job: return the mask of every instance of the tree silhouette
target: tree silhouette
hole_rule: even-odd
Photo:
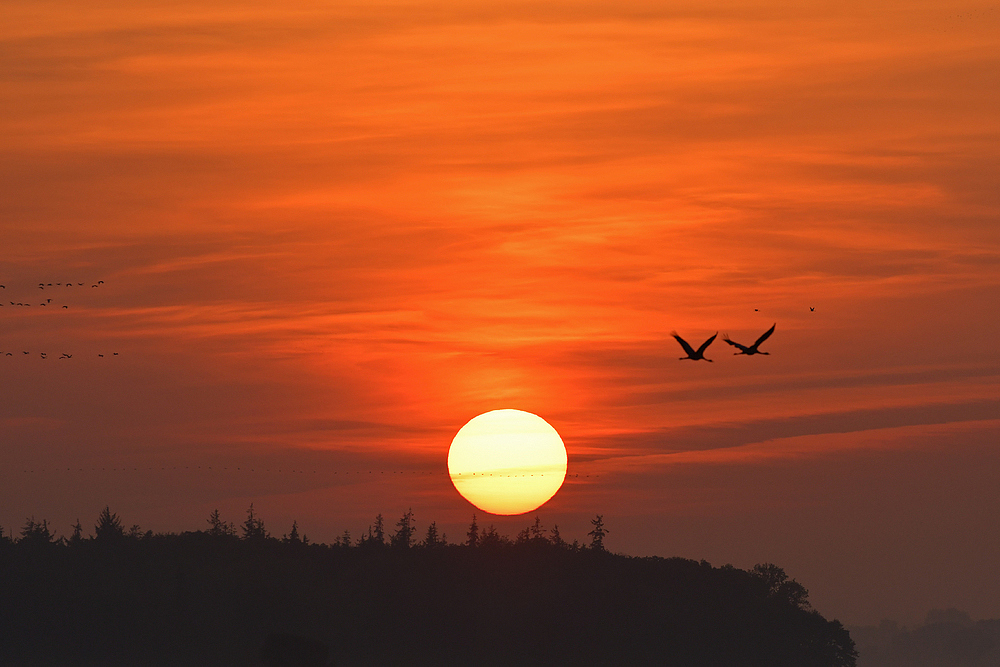
[[[397,530],[391,539],[391,546],[398,548],[409,549],[413,544],[414,539],[413,512],[410,508],[396,524]]]
[[[854,667],[854,642],[843,626],[808,608],[806,590],[773,564],[761,564],[749,571],[680,558],[632,557],[602,551],[606,531],[601,514],[592,521],[591,547],[567,546],[555,525],[547,532],[537,516],[517,545],[491,525],[481,532],[473,516],[475,550],[457,547],[405,549],[415,535],[412,509],[402,516],[393,537],[394,550],[354,548],[346,531],[337,548],[296,544],[297,521],[284,540],[269,539],[252,504],[244,527],[259,543],[213,538],[205,531],[160,534],[135,540],[121,539],[94,548],[77,521],[78,549],[68,540],[54,539],[46,521],[27,520],[19,541],[0,540],[0,571],[4,582],[0,621],[4,665],[78,664],[110,667],[148,663],[190,665],[469,664],[472,654],[489,664],[668,664],[692,667]],[[101,535],[125,536],[120,519],[106,508],[100,519]],[[974,630],[970,621],[948,617],[930,628],[947,625],[952,634]],[[446,544],[433,521],[421,546]],[[441,626],[453,632],[446,644],[440,643]],[[942,664],[925,660],[893,663],[912,665]],[[999,664],[985,655],[972,665]],[[483,627],[490,629],[485,657]],[[32,548],[33,538],[48,546]]]
[[[529,535],[531,540],[537,543],[546,541],[544,530],[541,523],[540,517],[536,515],[534,523],[529,528]]]
[[[21,531],[21,536],[19,543],[35,546],[42,545],[50,545],[54,539],[54,535],[50,532],[46,519],[36,522],[32,516],[31,518],[27,519],[24,526]]]
[[[253,502],[247,510],[247,518],[242,525],[242,539],[250,541],[261,541],[266,540],[269,536],[265,528],[263,521],[257,517],[254,511]]]
[[[351,535],[349,530],[345,529],[341,536],[335,540],[335,546],[339,546],[343,548],[350,548],[352,545]]]
[[[235,526],[232,522],[226,522],[221,518],[219,510],[215,509],[208,519],[209,526],[208,534],[215,537],[232,536],[236,536],[237,532]]]
[[[475,513],[467,533],[467,540],[466,544],[471,547],[475,547],[479,545],[479,532]]]
[[[68,541],[70,545],[77,545],[83,542],[82,530],[83,530],[79,517],[76,522],[73,526],[73,532],[71,536]]]
[[[134,539],[142,539],[152,537],[153,534],[151,530],[150,530],[145,533],[143,533],[139,525],[134,523],[130,528],[127,534],[128,537]]]
[[[437,521],[432,521],[428,526],[425,538],[421,545],[425,547],[437,547],[446,545],[446,541],[443,535],[439,537],[436,522]]]
[[[605,551],[603,540],[609,531],[604,528],[603,517],[602,515],[596,515],[595,519],[591,520],[591,524],[595,527],[588,533],[592,538],[590,548],[599,551]]]
[[[372,537],[375,542],[380,545],[385,545],[384,519],[381,513],[378,513],[375,520],[374,530]]]
[[[122,526],[121,519],[117,514],[110,511],[109,506],[106,506],[99,515],[97,523],[95,525],[95,540],[99,542],[114,542],[124,538],[125,532]]]
[[[512,544],[510,538],[505,535],[500,534],[491,523],[483,532],[478,541],[478,545],[485,548],[494,547],[498,547]]]
[[[765,585],[769,597],[780,600],[801,609],[806,609],[810,607],[808,600],[808,591],[794,579],[790,579],[783,569],[771,563],[756,564],[751,570],[751,574]]]
[[[287,544],[299,544],[303,542],[299,534],[297,525],[297,521],[293,520],[293,523],[289,534],[283,536],[282,541]]]

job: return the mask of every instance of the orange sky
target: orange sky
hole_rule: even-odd
[[[0,28],[0,482],[0,526],[17,529],[28,515],[48,519],[64,534],[78,516],[88,526],[107,503],[128,522],[159,531],[196,529],[215,507],[237,522],[251,501],[273,533],[287,532],[293,518],[312,538],[330,542],[346,528],[358,535],[379,511],[393,521],[411,506],[420,531],[433,519],[457,541],[474,511],[443,476],[450,438],[475,414],[508,406],[537,413],[555,426],[568,446],[571,479],[538,515],[569,538],[585,539],[592,515],[604,514],[611,549],[637,555],[677,555],[746,567],[773,560],[807,586],[819,611],[849,623],[920,619],[929,608],[957,606],[977,617],[1000,617],[996,517],[1000,509],[1000,359],[992,338],[1000,323],[1000,7],[990,2],[618,2],[312,2],[86,3],[7,0]],[[672,329],[697,344],[717,330],[749,343],[776,321],[767,357],[735,357],[719,338],[708,350],[714,364],[682,362]],[[496,519],[500,529],[514,534],[532,519]],[[86,284],[38,290],[39,282]]]

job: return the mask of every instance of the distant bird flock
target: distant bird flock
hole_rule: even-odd
[[[237,467],[211,466],[144,466],[126,467],[53,467],[25,468],[20,471],[27,474],[35,473],[88,472],[131,472],[154,471],[183,471],[189,472],[202,471],[244,473],[290,474],[318,473],[347,476],[390,475],[451,475],[448,470],[316,470]],[[545,474],[510,474],[488,473],[473,473],[468,476],[511,478],[543,476]],[[599,478],[600,474],[589,474],[572,473],[564,475],[566,479],[589,478]]]
[[[15,308],[42,307],[60,309],[70,309],[68,304],[53,304],[53,298],[46,298],[36,304],[33,300],[23,298],[19,301],[8,299],[6,303],[0,299],[0,307]],[[69,360],[79,356],[65,352],[57,357],[50,357],[49,352],[35,352],[20,350],[12,351],[0,350],[0,357],[22,357],[27,354],[34,358],[43,359],[54,358],[60,360]],[[88,282],[38,282],[37,289],[45,290],[49,288],[61,288],[86,287]],[[119,356],[119,352],[96,353],[97,358],[115,357]],[[89,289],[100,288],[105,284],[104,279],[89,283]],[[0,284],[0,289],[7,290],[7,284]]]

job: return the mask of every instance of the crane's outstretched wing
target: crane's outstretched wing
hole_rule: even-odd
[[[714,341],[718,334],[717,331],[715,334],[703,343],[697,351],[697,355],[702,355],[709,345]]]
[[[722,340],[732,346],[739,348],[745,354],[749,349],[749,348],[741,344],[735,342],[729,339],[727,334]]]
[[[772,327],[758,338],[754,345],[755,348],[760,345],[764,341],[773,333],[775,329],[776,323],[771,326]]]
[[[671,336],[672,335],[682,347],[688,355],[693,357],[695,353],[694,349],[682,338],[675,332],[672,332]]]

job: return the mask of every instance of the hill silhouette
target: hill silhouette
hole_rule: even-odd
[[[271,537],[251,509],[241,535],[214,512],[208,530],[169,535],[123,529],[117,516],[106,509],[98,520],[95,538],[84,537],[79,521],[69,539],[54,539],[45,523],[28,520],[18,540],[1,539],[0,662],[5,665],[599,665],[838,667],[855,665],[854,642],[838,621],[828,621],[809,607],[806,589],[770,563],[747,570],[678,558],[636,558],[606,552],[602,541],[606,531],[598,516],[589,547],[563,541],[556,530],[543,532],[538,520],[513,540],[472,523],[464,544],[448,544],[431,524],[423,541],[417,542],[410,511],[387,536],[381,516],[359,541],[346,536],[332,545],[309,543],[296,529],[281,539]]]

